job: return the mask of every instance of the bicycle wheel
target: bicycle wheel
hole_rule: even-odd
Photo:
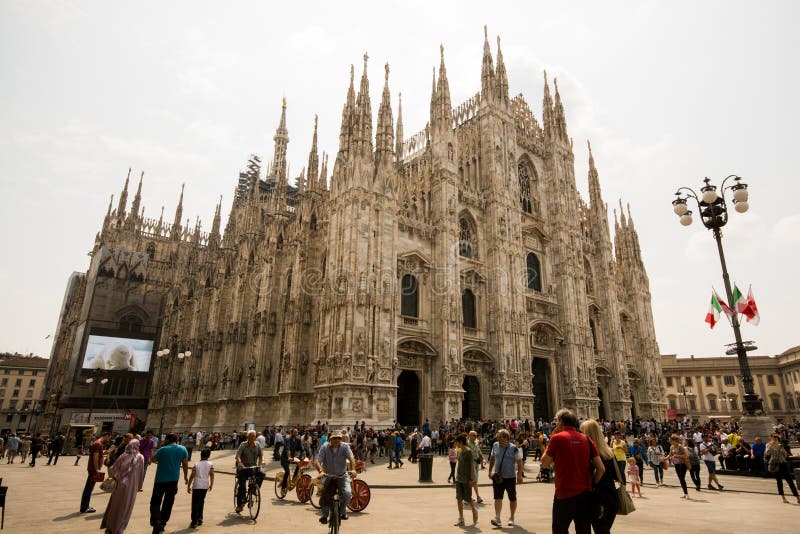
[[[238,506],[238,494],[239,482],[237,477],[235,480],[233,496],[234,504],[234,508],[235,510]]]
[[[359,512],[366,508],[370,501],[371,497],[371,492],[368,484],[364,481],[360,479],[356,479],[353,483],[352,488],[352,496],[347,505],[350,510],[354,512]]]
[[[337,491],[337,497],[333,499],[333,501],[331,504],[331,508],[329,524],[329,534],[338,534],[341,519],[340,515],[338,493]]]
[[[247,508],[251,519],[255,521],[259,514],[260,510],[261,503],[260,488],[256,482],[251,482],[248,494]]]
[[[314,479],[309,489],[309,501],[312,506],[316,509],[320,509],[320,505],[319,501],[322,487],[322,485],[317,483]]]
[[[278,499],[284,499],[287,493],[287,489],[281,487],[283,479],[284,473],[282,470],[275,475],[274,488],[275,494]]]
[[[310,493],[312,486],[312,477],[308,474],[303,474],[300,478],[296,486],[296,490],[299,502],[303,503],[308,502],[310,497]]]

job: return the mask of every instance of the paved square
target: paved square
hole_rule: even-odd
[[[800,504],[783,504],[777,494],[774,480],[739,477],[721,477],[725,492],[691,490],[690,501],[682,501],[674,470],[666,474],[667,487],[655,489],[651,471],[645,471],[643,498],[634,500],[637,511],[626,517],[618,517],[613,529],[615,533],[669,532],[738,533],[768,532],[797,534],[800,530]],[[501,530],[492,527],[491,487],[482,484],[479,491],[486,502],[479,507],[478,527],[461,529],[452,525],[457,516],[454,488],[445,483],[450,469],[445,457],[435,457],[432,484],[419,484],[417,466],[406,461],[403,468],[389,471],[383,458],[361,476],[373,487],[371,502],[362,513],[352,513],[341,532],[375,532],[388,530],[394,533],[455,532],[487,532]],[[4,528],[9,532],[39,533],[58,532],[63,534],[99,531],[100,519],[110,496],[97,489],[91,499],[98,513],[82,515],[77,512],[85,477],[85,456],[75,468],[74,457],[62,457],[57,466],[45,466],[46,461],[32,468],[18,464],[0,464],[0,476],[9,488]],[[272,532],[277,533],[326,532],[310,504],[300,504],[294,491],[281,502],[274,497],[272,481],[266,480],[262,489],[262,510],[256,525],[233,513],[233,502],[232,451],[215,451],[212,456],[217,474],[214,490],[207,496],[204,525],[195,532],[220,533]],[[526,465],[527,480],[518,490],[519,506],[515,527],[503,527],[502,531],[519,533],[534,532],[541,534],[550,532],[553,485],[533,482],[539,465],[529,460]],[[127,533],[150,533],[148,507],[155,469],[148,469],[144,492],[139,494]],[[184,488],[178,493],[167,532],[190,533],[190,497]],[[279,469],[278,463],[270,462],[266,471],[269,478]],[[503,521],[507,519],[508,503],[504,502]],[[480,482],[487,483],[486,471],[481,471]]]

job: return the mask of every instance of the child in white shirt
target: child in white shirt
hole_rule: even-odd
[[[210,448],[204,448],[201,453],[201,461],[194,465],[187,484],[187,492],[192,494],[191,517],[190,529],[203,524],[203,515],[204,503],[207,492],[213,488],[214,476],[213,464],[209,460],[211,452]]]

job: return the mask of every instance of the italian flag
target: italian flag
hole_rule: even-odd
[[[720,313],[722,312],[722,308],[719,300],[717,297],[716,292],[712,291],[712,295],[710,305],[705,320],[709,325],[712,330],[719,320]]]
[[[736,284],[734,284],[734,288],[732,293],[731,306],[738,313],[744,314],[747,307],[747,300],[741,292]]]

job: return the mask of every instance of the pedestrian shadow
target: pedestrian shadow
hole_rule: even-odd
[[[705,499],[690,498],[688,500],[691,502],[704,503],[708,503],[711,502]]]
[[[84,515],[79,512],[75,512],[61,516],[56,517],[52,519],[52,521],[57,522],[65,521]],[[85,514],[90,517],[91,517],[92,514]]]
[[[225,518],[216,525],[223,527],[230,527],[243,524],[252,525],[256,524],[256,521],[251,520],[249,517],[244,516],[231,512],[229,512]],[[180,532],[194,532],[194,530],[188,529]]]

